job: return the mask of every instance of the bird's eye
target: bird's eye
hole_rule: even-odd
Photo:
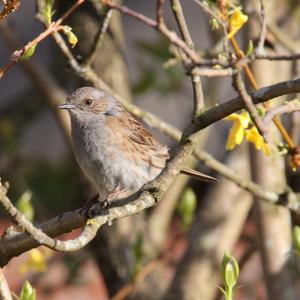
[[[90,106],[93,102],[93,100],[89,98],[88,98],[84,100],[84,104],[88,106]]]

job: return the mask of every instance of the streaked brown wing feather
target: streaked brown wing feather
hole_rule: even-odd
[[[131,141],[138,144],[138,147],[142,148],[143,152],[147,154],[142,159],[150,164],[150,166],[161,169],[165,166],[165,161],[169,158],[168,149],[164,146],[159,143],[153,135],[149,132],[134,118],[130,115],[128,119],[129,125],[130,130],[128,136]]]

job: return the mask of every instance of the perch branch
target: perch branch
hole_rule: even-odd
[[[78,0],[56,21],[51,23],[46,29],[35,38],[29,42],[24,46],[20,49],[13,52],[10,57],[8,62],[4,66],[0,68],[0,80],[3,76],[11,66],[18,62],[22,56],[27,50],[36,45],[54,32],[61,30],[61,26],[60,26],[65,19],[78,7],[86,0]]]

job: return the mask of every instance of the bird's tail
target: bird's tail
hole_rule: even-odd
[[[195,170],[185,167],[181,169],[180,173],[183,174],[190,176],[198,180],[204,181],[207,182],[218,182],[218,179],[215,178],[211,176],[207,175]]]

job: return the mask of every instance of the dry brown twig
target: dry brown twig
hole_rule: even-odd
[[[99,26],[99,28],[94,40],[94,41],[89,52],[86,57],[84,63],[86,65],[91,65],[93,62],[97,54],[97,50],[98,50],[100,46],[103,41],[104,35],[106,32],[108,28],[112,15],[112,11],[113,10],[109,9],[105,12],[104,20],[103,18],[102,26]]]
[[[180,1],[176,0],[171,0],[172,11],[176,20],[181,36],[184,41],[196,55],[195,51],[195,47],[188,28],[181,6]],[[193,96],[194,102],[194,109],[193,116],[196,117],[201,114],[205,106],[204,97],[202,87],[200,74],[195,74],[192,70],[191,75],[191,79],[193,90],[194,98]],[[183,61],[183,66],[187,68],[187,62]],[[158,19],[160,14],[158,12]]]
[[[3,0],[3,8],[1,12],[0,13],[0,21],[6,17],[11,13],[18,9],[18,8],[20,4],[20,0]]]
[[[102,0],[102,3],[108,7],[108,8],[115,9],[126,15],[130,16],[155,29],[168,39],[170,42],[182,50],[185,54],[193,63],[198,64],[202,62],[198,55],[196,55],[194,51],[190,49],[190,47],[181,39],[178,36],[175,32],[169,30],[164,24],[161,9],[163,1],[159,1],[159,3],[157,11],[159,11],[157,14],[159,18],[159,22],[154,20],[131,9],[125,6],[120,5],[109,0]]]
[[[232,75],[233,81],[233,85],[237,92],[243,100],[245,104],[245,106],[250,115],[253,122],[261,135],[265,138],[266,136],[267,129],[266,129],[265,125],[260,118],[254,104],[253,104],[252,100],[245,87],[245,85],[242,78],[240,73],[239,73]]]
[[[76,2],[60,17],[57,21],[53,22],[41,33],[35,38],[29,42],[24,46],[20,49],[15,51],[11,54],[8,62],[4,66],[0,68],[0,80],[3,76],[11,66],[18,62],[24,53],[29,49],[35,46],[40,42],[53,33],[64,29],[61,25],[64,20],[78,7],[86,0],[76,0]]]

